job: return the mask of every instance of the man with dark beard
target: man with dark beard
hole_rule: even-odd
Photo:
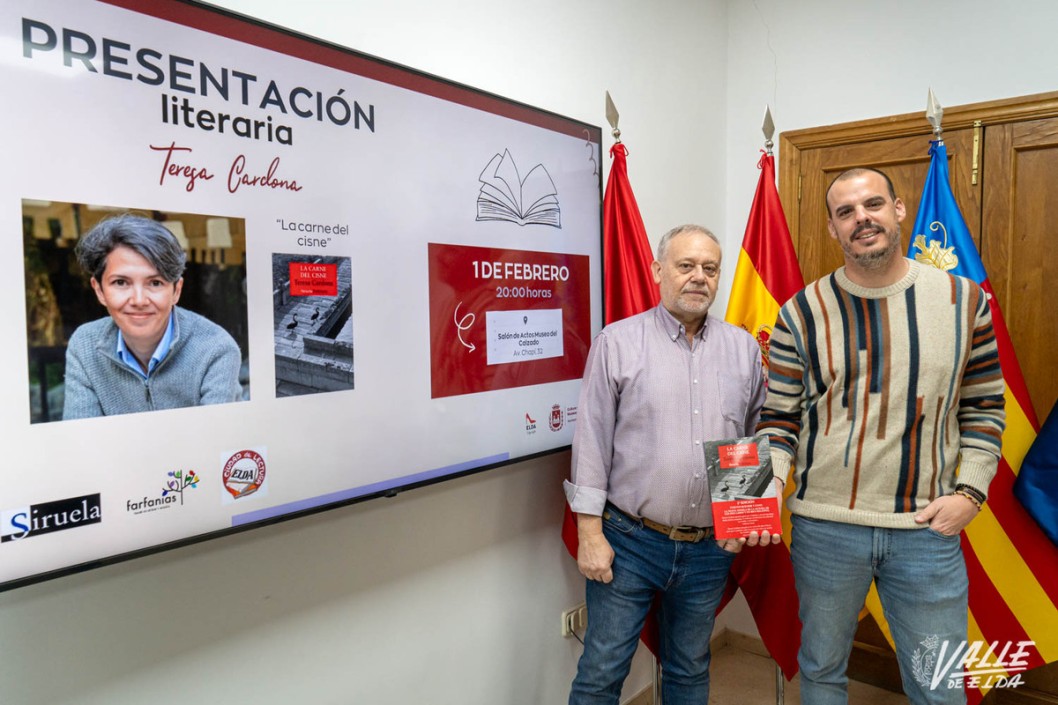
[[[602,330],[593,343],[584,375],[574,439],[571,480],[565,483],[566,495],[578,522],[578,568],[585,577],[588,618],[584,650],[568,701],[572,705],[616,705],[647,614],[656,594],[662,595],[659,622],[664,705],[702,705],[708,701],[711,630],[732,560],[743,544],[778,542],[779,536],[751,534],[747,539],[715,540],[703,442],[752,435],[764,397],[763,376],[758,345],[745,331],[708,315],[720,276],[721,248],[714,234],[699,226],[686,224],[662,236],[652,269],[662,303],[650,311],[613,323]]]
[[[923,662],[945,641],[951,650],[967,639],[967,576],[958,534],[979,512],[997,467],[1004,424],[1004,387],[986,294],[973,282],[903,257],[900,227],[906,210],[885,173],[871,169],[852,169],[838,176],[827,191],[828,231],[844,251],[845,266],[805,288],[782,307],[771,336],[768,395],[757,431],[769,437],[775,474],[785,477],[792,467],[795,489],[787,503],[794,519],[791,550],[803,629],[799,657],[802,702],[808,705],[847,704],[847,665],[859,614],[872,581],[876,584],[895,644],[905,692],[914,705],[965,703],[964,689],[950,678],[935,679]]]

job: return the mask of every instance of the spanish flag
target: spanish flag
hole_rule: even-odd
[[[767,380],[768,353],[770,334],[781,304],[805,287],[775,183],[773,156],[765,154],[758,163],[761,173],[736,267],[725,320],[744,329],[754,337],[760,346]],[[798,617],[798,604],[788,544],[790,533],[789,512],[783,511],[783,543],[744,550],[737,556],[732,566],[732,575],[746,598],[765,646],[788,680],[796,674],[801,627]]]
[[[1040,430],[1002,313],[972,237],[953,196],[949,182],[946,149],[942,142],[934,142],[931,148],[931,163],[913,231],[908,257],[974,280],[984,289],[989,301],[1005,385],[1006,428],[1002,438],[1002,457],[983,509],[963,532],[962,543],[969,579],[969,640],[996,644],[996,654],[1008,643],[1034,641],[1033,654],[1027,661],[1030,668],[1058,660],[1058,549],[1015,498],[1013,489],[1027,451]],[[966,688],[969,703],[980,702],[984,689]],[[869,598],[868,607],[879,619],[880,607]]]

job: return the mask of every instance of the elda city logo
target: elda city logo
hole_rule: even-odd
[[[97,493],[0,511],[0,543],[16,541],[31,537],[84,526],[101,522],[101,495]]]
[[[562,429],[564,425],[564,415],[562,407],[557,404],[552,406],[549,418],[549,427],[552,432],[556,432]]]

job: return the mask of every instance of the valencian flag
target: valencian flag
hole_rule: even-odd
[[[609,150],[613,160],[604,196],[603,213],[603,240],[605,325],[653,308],[660,302],[660,295],[651,271],[652,255],[646,230],[627,175],[627,149],[619,141]],[[567,503],[562,528],[562,538],[570,554],[577,558],[578,536],[575,516]],[[655,655],[658,647],[657,626],[653,611],[640,637]]]
[[[1052,410],[1024,459],[1020,472],[1014,486],[1014,493],[1052,541],[1058,545],[1058,404]]]
[[[963,530],[962,543],[969,580],[969,640],[997,644],[996,654],[1007,644],[1030,641],[1036,643],[1028,660],[1029,669],[1058,660],[1058,549],[1014,497],[1013,486],[1039,427],[1016,356],[999,306],[970,233],[954,199],[949,182],[946,149],[942,142],[932,143],[931,162],[908,253],[913,259],[974,280],[987,292],[1005,385],[1006,428],[1002,438],[1002,457],[982,512]],[[982,692],[968,688],[968,700],[978,702]]]
[[[761,172],[736,267],[725,320],[744,329],[754,336],[760,346],[767,380],[768,351],[771,331],[781,305],[804,287],[796,256],[775,183],[773,156],[765,154],[757,165]],[[743,550],[738,554],[731,568],[732,576],[746,598],[765,646],[788,680],[796,674],[801,627],[798,617],[798,605],[788,544],[790,533],[789,512],[783,511],[783,543]]]

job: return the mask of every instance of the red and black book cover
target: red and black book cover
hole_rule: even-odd
[[[710,485],[715,532],[718,539],[745,537],[754,531],[781,533],[780,507],[774,482],[769,443],[767,437],[748,437],[705,442],[706,464]]]

